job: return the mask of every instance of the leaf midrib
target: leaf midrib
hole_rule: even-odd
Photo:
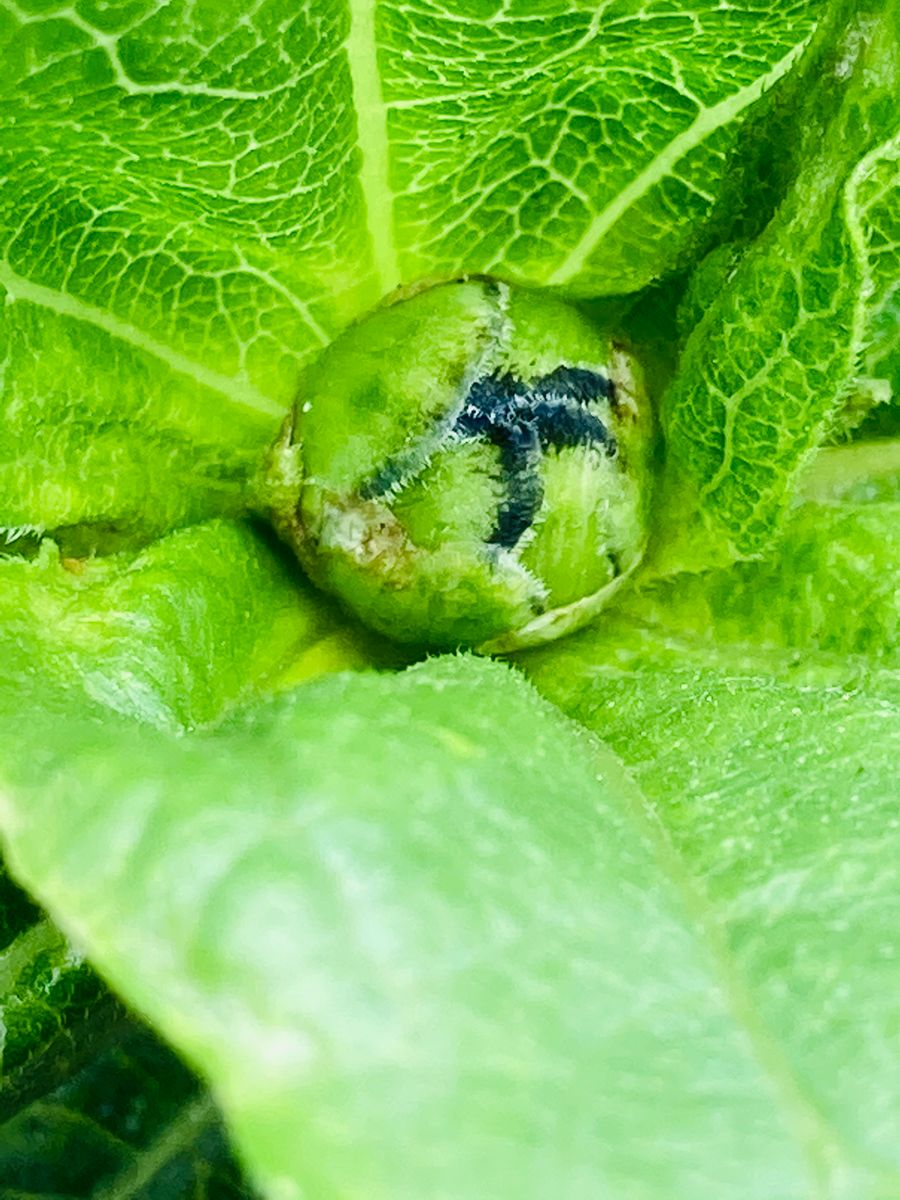
[[[398,256],[393,230],[394,196],[389,180],[389,145],[386,107],[384,101],[378,64],[375,20],[376,0],[349,0],[350,26],[345,46],[351,80],[353,105],[357,124],[357,143],[361,158],[359,174],[373,259],[381,295],[386,295],[401,283]]]
[[[95,1200],[125,1200],[138,1194],[141,1189],[148,1185],[167,1163],[196,1143],[198,1135],[215,1122],[216,1110],[210,1097],[204,1093],[183,1106],[171,1123],[155,1141],[138,1152],[134,1162],[123,1170],[114,1180],[95,1194]]]

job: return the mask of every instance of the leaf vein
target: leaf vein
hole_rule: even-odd
[[[35,283],[19,275],[5,262],[0,262],[0,285],[7,290],[7,303],[25,301],[59,314],[91,325],[161,361],[172,370],[227,398],[232,404],[273,417],[283,416],[284,407],[247,381],[224,375],[193,360],[155,339],[142,330],[97,307],[80,300],[68,293]]]
[[[792,47],[768,72],[718,103],[701,109],[690,125],[677,135],[597,214],[573,249],[548,280],[549,284],[558,286],[567,284],[579,274],[606,235],[627,211],[647,195],[659,182],[672,173],[678,162],[707,138],[734,119],[745,109],[754,103],[789,71],[808,44],[808,37]]]
[[[350,5],[350,28],[345,44],[357,123],[357,144],[362,159],[359,174],[374,262],[382,294],[392,291],[401,281],[393,229],[394,196],[389,179],[389,146],[386,111],[377,59],[375,20],[376,0],[354,0]]]

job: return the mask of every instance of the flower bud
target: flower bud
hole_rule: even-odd
[[[577,309],[558,300],[493,282],[471,281],[437,286],[377,311],[340,336],[307,371],[297,403],[272,456],[269,492],[274,522],[312,579],[370,626],[397,640],[435,648],[468,646],[501,651],[545,641],[585,624],[636,566],[645,546],[651,477],[652,419],[635,360],[607,338]]]

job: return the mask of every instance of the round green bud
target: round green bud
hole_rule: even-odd
[[[601,334],[580,311],[555,299],[493,282],[471,281],[437,286],[377,311],[344,333],[317,359],[303,380],[300,397],[271,458],[270,494],[275,526],[292,545],[310,577],[373,628],[399,641],[437,648],[465,646],[501,651],[549,640],[590,620],[639,562],[645,546],[651,477],[652,419],[634,358]]]

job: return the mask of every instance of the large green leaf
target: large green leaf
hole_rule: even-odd
[[[833,1139],[832,1175],[814,1195],[860,1197],[900,1195],[900,1161],[895,1134],[900,1116],[900,1088],[894,1066],[900,1053],[896,913],[900,889],[896,765],[900,749],[900,687],[894,678],[868,690],[810,689],[750,673],[746,663],[714,669],[647,663],[632,674],[570,658],[568,679],[558,663],[545,660],[535,672],[536,681],[569,712],[604,737],[621,754],[652,805],[680,864],[702,891],[707,912],[722,931],[726,955],[762,1037],[776,1051],[782,1069]],[[873,1178],[868,1183],[847,1174],[847,1162],[869,1165]]]
[[[13,868],[84,944],[107,978],[208,1074],[245,1158],[268,1195],[385,1197],[610,1196],[755,1198],[824,1196],[837,1139],[793,1078],[782,1050],[761,1026],[703,902],[648,821],[643,800],[611,754],[562,719],[505,666],[449,657],[396,676],[336,677],[304,687],[210,730],[181,737],[36,695],[27,720],[9,699],[2,701],[4,741],[41,749],[2,759],[3,823]]]
[[[784,77],[806,43],[825,4],[795,0],[782,6],[759,0],[724,6],[710,0],[690,4],[540,0],[505,6],[486,0],[477,4],[428,0],[416,9],[390,2],[352,7],[373,9],[382,73],[400,271],[406,277],[459,274],[460,269],[484,271],[591,297],[637,290],[683,262],[703,241],[705,227],[725,188],[743,117],[761,95]]]
[[[335,0],[157,4],[154,0],[7,0],[0,9],[0,245],[2,422],[0,436],[0,528],[50,528],[90,521],[142,533],[245,508],[252,500],[254,470],[297,386],[299,368],[344,325],[401,282],[487,272],[584,296],[632,290],[692,259],[729,203],[724,198],[745,114],[786,73],[812,34],[822,0],[698,0],[683,11],[666,0],[488,3]]]

